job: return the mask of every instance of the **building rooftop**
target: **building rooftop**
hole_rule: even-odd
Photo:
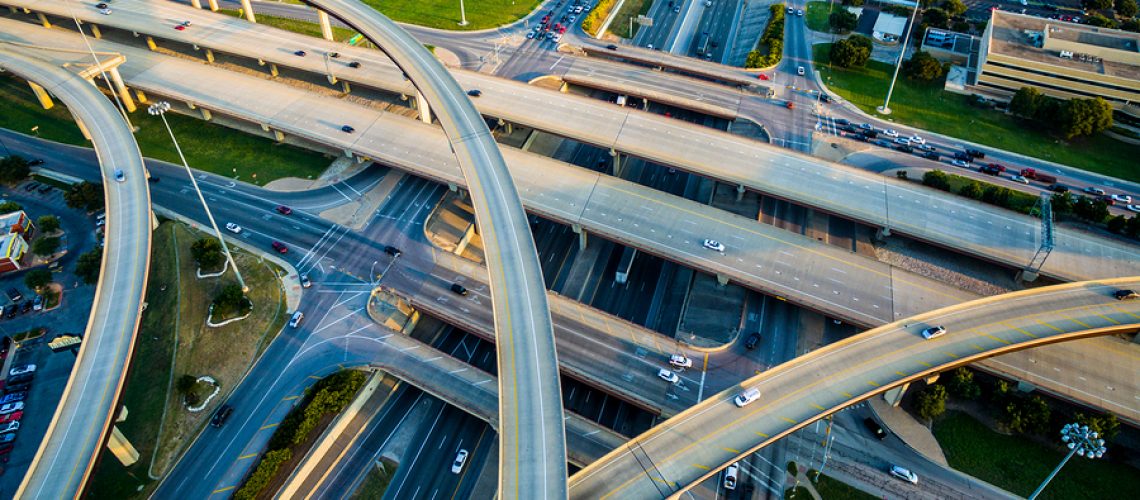
[[[0,215],[0,233],[5,234],[5,235],[11,233],[16,226],[23,220],[26,220],[26,214],[21,210]],[[19,232],[23,232],[25,228],[19,227]]]
[[[988,52],[1070,69],[1140,81],[1140,34],[1108,29],[1001,11],[994,11],[991,20],[992,29]],[[1070,52],[1072,57],[1061,57],[1061,47]],[[1082,54],[1093,56],[1082,61]],[[1068,48],[1075,46],[1076,50]]]

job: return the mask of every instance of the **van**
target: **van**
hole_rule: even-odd
[[[300,311],[296,311],[292,316],[289,325],[292,328],[297,328],[304,318],[304,314]]]
[[[734,398],[734,402],[737,406],[742,408],[758,399],[761,395],[761,392],[755,388],[750,388],[739,394]]]
[[[735,490],[737,485],[739,469],[738,461],[726,468],[723,483],[724,488],[727,490]]]

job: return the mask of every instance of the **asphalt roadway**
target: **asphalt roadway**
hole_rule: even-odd
[[[1115,290],[1140,287],[1140,277],[1093,282],[1080,282],[1011,293],[953,306],[880,327],[823,348],[744,381],[736,387],[717,394],[656,427],[574,475],[570,480],[572,498],[645,498],[674,495],[711,476],[723,468],[799,428],[840,409],[904,383],[998,353],[1089,336],[1134,331],[1140,327],[1140,301],[1118,301],[1111,296]],[[762,394],[758,401],[741,409],[733,401],[745,389],[758,389]],[[925,328],[943,324],[949,331],[941,337],[925,341],[920,334]]]
[[[84,340],[67,386],[42,442],[15,496],[27,498],[63,498],[78,495],[90,472],[113,418],[117,400],[130,359],[143,303],[149,266],[151,234],[151,207],[143,162],[133,135],[117,109],[95,88],[76,75],[7,46],[0,49],[0,67],[40,85],[63,102],[90,134],[100,163],[105,195],[107,219],[102,267],[93,306],[84,335]],[[118,170],[125,174],[125,181],[114,182]]]

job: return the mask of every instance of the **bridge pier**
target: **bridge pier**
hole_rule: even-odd
[[[117,67],[108,70],[112,84],[128,112],[133,112],[137,109],[128,89],[123,80]]]
[[[567,93],[569,89],[569,84],[565,82],[564,82],[559,86],[559,91],[562,93]]]
[[[44,28],[51,28],[52,26],[45,14],[37,12],[37,16]]]
[[[140,455],[136,448],[131,444],[120,430],[117,425],[113,425],[111,434],[108,440],[107,445],[108,450],[117,458],[124,467],[128,467],[134,464],[138,461]]]
[[[101,39],[102,38],[102,34],[100,29],[98,25],[92,24],[90,26],[93,37],[97,39]]]
[[[573,232],[579,235],[579,250],[581,251],[586,249],[587,245],[587,231],[579,224],[572,224],[571,228]]]
[[[145,94],[142,90],[136,89],[135,92],[137,101],[141,104],[142,103],[146,103],[148,102]]]
[[[85,125],[80,119],[76,118],[76,123],[82,134],[86,140],[91,141],[93,140],[91,135],[88,129]]]
[[[428,102],[421,92],[416,91],[416,108],[419,112],[419,117],[421,121],[428,124],[432,124],[432,116],[430,107]]]
[[[458,192],[459,190],[457,184],[453,183],[454,182],[449,182],[448,185],[449,190],[453,192]]]
[[[1016,274],[1015,279],[1019,281],[1029,282],[1033,282],[1039,277],[1039,273],[1035,270],[1026,268],[1021,270]]]
[[[317,9],[318,18],[323,38],[329,41],[334,41],[334,38],[328,14],[325,11]]]
[[[204,49],[205,59],[206,57],[207,62],[212,63],[216,62],[215,61],[214,54],[213,55],[212,49],[208,48]]]
[[[191,6],[197,9],[201,9],[202,8],[200,0],[190,0]]]
[[[241,0],[242,10],[246,19],[252,23],[256,23],[256,19],[252,8],[252,4],[250,0]],[[212,10],[218,10],[213,7],[217,0],[211,0],[212,4]]]
[[[881,241],[886,238],[891,236],[891,231],[889,227],[885,227],[877,230],[875,236],[875,241]]]
[[[55,106],[50,95],[43,87],[36,83],[31,81],[28,81],[29,86],[39,101],[42,107],[46,110]]]
[[[736,189],[736,201],[741,202],[746,192],[746,188],[743,184],[739,184]]]
[[[274,63],[268,63],[270,76],[277,77],[279,76],[279,71],[277,65]]]
[[[203,108],[199,108],[200,113],[204,121],[210,121],[212,118],[212,114],[209,109]]]
[[[898,407],[902,400],[902,398],[909,386],[909,383],[890,389],[883,394],[884,400],[894,407]]]
[[[461,255],[468,245],[473,237],[478,234],[475,223],[470,223],[466,228],[462,237],[457,244],[453,253],[456,255]]]
[[[729,277],[726,275],[717,272],[716,277],[719,286],[724,287],[729,283]]]
[[[157,51],[157,45],[152,36],[146,36],[146,41],[148,49],[152,51]]]
[[[216,0],[208,0],[208,2],[211,11],[216,12],[221,9],[220,8],[218,4]]]
[[[612,157],[612,175],[619,178],[622,176],[623,170],[624,165],[622,164],[620,151],[618,153],[615,149],[611,148],[609,151],[610,156]]]

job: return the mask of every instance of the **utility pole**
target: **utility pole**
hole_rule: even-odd
[[[466,26],[468,23],[465,17],[465,11],[464,4],[463,0],[459,1],[461,13],[461,20],[458,24],[461,26]]]
[[[903,41],[900,53],[897,59],[896,65],[884,104],[876,109],[880,114],[889,115],[891,112],[889,104],[897,78],[907,47],[917,12],[919,8],[919,0],[915,0],[916,4],[913,11],[909,22],[904,28]]]

